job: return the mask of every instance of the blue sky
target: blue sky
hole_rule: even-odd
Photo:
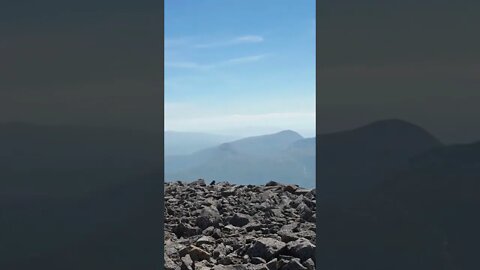
[[[217,133],[234,133],[247,135],[286,129],[292,129],[308,136],[313,135],[315,130],[315,0],[165,0],[165,130],[210,132]]]

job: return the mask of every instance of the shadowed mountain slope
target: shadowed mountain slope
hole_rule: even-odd
[[[312,154],[311,152],[293,151],[299,147],[291,144],[305,139],[294,131],[287,130],[273,134],[251,137],[246,138],[199,151],[191,155],[179,156],[167,156],[165,160],[166,177],[167,181],[174,180],[195,180],[200,178],[231,181],[237,183],[261,183],[273,179],[290,183],[295,183],[312,187],[314,184],[314,167],[312,166],[314,159],[309,160],[308,165],[302,158]]]
[[[409,163],[410,158],[431,149],[442,146],[438,140],[422,128],[401,120],[394,119],[376,122],[351,130],[322,135],[318,139],[318,180],[319,199],[335,199],[341,202],[348,200],[353,196],[367,191],[383,180],[390,173],[405,168]]]
[[[369,175],[378,177],[375,184],[371,183],[371,178],[358,175],[357,182],[343,182],[344,186],[337,186],[335,177],[323,180],[336,187],[338,192],[346,191],[356,196],[340,203],[334,198],[324,198],[319,214],[320,221],[323,225],[318,233],[324,236],[321,243],[317,248],[321,258],[320,267],[344,270],[356,268],[369,269],[395,269],[432,270],[436,269],[455,270],[471,270],[480,268],[476,252],[480,236],[478,229],[480,225],[480,218],[477,213],[480,206],[480,143],[444,146],[433,143],[430,148],[409,157],[414,151],[405,151],[400,147],[395,150],[399,157],[400,165],[392,167],[381,178],[377,173]],[[366,190],[354,189],[362,182],[373,185]]]

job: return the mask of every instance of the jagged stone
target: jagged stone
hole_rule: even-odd
[[[301,264],[300,260],[295,258],[289,261],[289,262],[282,266],[281,270],[307,270],[307,268]]]
[[[194,269],[194,265],[192,260],[190,256],[187,253],[187,255],[181,258],[182,263],[181,268],[181,270],[192,270]]]
[[[201,229],[195,226],[192,226],[189,224],[180,223],[175,227],[173,231],[176,235],[178,237],[188,237],[197,235],[201,233]]]
[[[268,265],[266,265],[269,270],[277,270],[278,268],[278,260],[279,259],[275,258],[273,259],[266,264]]]
[[[166,253],[164,256],[165,261],[164,266],[164,268],[167,270],[180,270],[181,268],[177,265],[175,263]]]
[[[313,260],[311,259],[309,259],[307,260],[302,264],[309,270],[315,270],[315,264]]]
[[[215,207],[211,206],[213,207],[204,207],[201,211],[196,221],[196,225],[202,229],[206,229],[210,226],[217,226],[221,221],[221,217],[218,211]]]
[[[266,260],[262,258],[258,257],[255,257],[251,258],[251,263],[256,264],[266,264]]]
[[[251,247],[247,250],[247,254],[251,257],[260,257],[264,259],[269,260],[271,259],[281,251],[286,245],[286,244],[282,242],[272,238],[261,238],[257,240],[256,240]]]
[[[204,179],[197,179],[199,180],[190,183],[189,185],[195,185],[206,186]]]
[[[198,180],[192,183],[178,182],[165,184],[165,267],[170,270],[243,269],[250,270],[311,269],[315,267],[314,252],[316,235],[315,214],[316,206],[315,193],[293,185],[283,185],[275,182],[265,185],[236,185],[225,182],[206,184]]]
[[[211,256],[208,252],[202,249],[195,246],[191,246],[189,252],[189,254],[192,259],[192,260],[197,261],[208,260]]]
[[[295,241],[289,242],[286,247],[288,254],[290,254],[295,257],[299,258],[302,262],[309,259],[313,259],[315,255],[315,245],[310,242],[309,240],[302,238]]]
[[[209,236],[203,236],[197,240],[196,243],[198,245],[206,244],[211,245],[215,243],[215,239],[213,237]]]
[[[244,214],[236,213],[235,213],[233,217],[230,220],[230,224],[231,224],[238,227],[242,227],[246,225],[250,222],[250,216]]]
[[[280,186],[281,184],[275,181],[270,181],[266,183],[265,186]]]

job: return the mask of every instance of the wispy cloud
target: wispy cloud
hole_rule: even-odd
[[[270,112],[251,112],[253,113],[241,112],[237,107],[237,112],[225,113],[225,110],[221,108],[215,108],[197,104],[178,102],[167,102],[165,105],[165,126],[166,130],[190,131],[197,131],[210,132],[231,129],[235,129],[251,127],[272,127],[272,126],[299,130],[314,129],[316,113],[314,107],[309,106],[300,110],[292,108],[282,111],[284,108],[277,110],[272,109]]]
[[[194,45],[194,47],[199,48],[211,48],[229,46],[241,44],[255,43],[259,43],[264,41],[264,39],[262,36],[254,35],[247,35],[245,36],[240,36],[232,39],[214,42],[199,44]]]
[[[255,62],[259,61],[266,57],[266,54],[261,54],[259,55],[255,55],[242,57],[230,59],[220,64],[226,65],[231,64],[238,64]]]
[[[289,128],[297,130],[314,129],[315,125],[315,112],[281,112],[257,114],[228,114],[212,116],[200,116],[196,117],[191,115],[184,117],[172,117],[172,111],[165,113],[170,116],[165,118],[165,127],[167,130],[190,131],[199,131],[208,132],[231,129],[253,127],[264,127],[275,126],[285,128]]]
[[[165,62],[165,66],[169,68],[178,68],[198,70],[207,70],[222,67],[230,66],[255,62],[259,61],[263,59],[268,55],[264,54],[260,54],[258,55],[253,55],[235,58],[229,59],[224,61],[206,64],[203,64],[195,62]]]

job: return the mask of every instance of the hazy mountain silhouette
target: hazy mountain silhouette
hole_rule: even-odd
[[[190,155],[178,156],[166,156],[165,161],[166,180],[193,180],[200,178],[230,181],[237,183],[263,183],[269,180],[275,180],[309,186],[314,186],[314,160],[306,158],[313,154],[305,150],[294,151],[301,146],[294,143],[304,140],[302,136],[290,129],[273,134],[250,137],[222,144],[218,146],[205,149]]]
[[[362,159],[368,158],[382,165],[377,167],[379,171],[370,173],[353,175],[348,178],[343,173],[331,174],[329,178],[321,178],[323,171],[319,168],[319,183],[324,189],[319,188],[319,196],[332,185],[340,195],[344,191],[352,196],[339,204],[339,197],[325,196],[318,214],[322,225],[319,234],[323,235],[321,245],[317,247],[321,258],[320,267],[344,270],[357,268],[366,269],[412,269],[417,270],[452,269],[480,269],[480,264],[477,259],[476,247],[480,239],[480,216],[476,213],[480,206],[480,143],[457,145],[442,145],[430,135],[417,127],[396,121],[371,124],[363,128],[376,131],[369,134],[371,144],[366,144],[364,148],[359,146],[350,152],[346,151],[339,153],[356,157],[359,164],[365,163]],[[392,153],[383,160],[378,155],[391,138],[395,144],[394,149],[387,147]],[[368,150],[370,154],[355,154],[360,149]],[[346,162],[343,170],[350,170],[349,165],[354,163]],[[319,154],[323,159],[327,158],[321,149]],[[398,132],[385,132],[387,127]],[[361,187],[360,183],[366,183],[368,189]],[[404,129],[409,129],[409,136],[405,135]],[[353,166],[353,171],[358,172],[358,168]],[[340,179],[343,186],[336,183]],[[378,148],[371,145],[382,146]]]
[[[410,163],[411,167],[419,169],[430,169],[449,170],[453,170],[457,171],[461,170],[465,172],[472,171],[476,171],[480,170],[480,142],[475,142],[477,143],[451,145],[443,147],[439,147],[416,156],[410,159]]]
[[[197,151],[207,148],[212,147],[231,140],[236,139],[232,136],[193,132],[165,131],[164,140],[164,156],[177,155],[182,155],[191,154]]]
[[[145,256],[158,252],[162,240],[159,232],[158,236],[150,234],[160,224],[151,218],[160,213],[163,182],[161,158],[162,143],[160,134],[125,129],[73,126],[46,126],[21,123],[0,124],[0,229],[2,236],[0,243],[0,269],[104,269],[108,268],[125,269],[158,268],[161,264],[146,265]]]
[[[161,169],[161,150],[162,144],[159,133],[123,129],[75,126],[45,126],[22,123],[0,124],[0,173],[3,177],[0,183],[0,192],[4,194],[26,193],[24,192],[62,196],[70,196],[74,193],[86,192],[123,181],[150,171]]]
[[[342,203],[363,192],[367,191],[383,180],[388,175],[407,166],[411,157],[442,145],[436,138],[420,127],[401,120],[394,119],[379,121],[351,130],[320,135],[318,141],[318,157],[319,161],[317,171],[319,179],[318,186],[320,199],[334,199]]]
[[[320,135],[318,140],[319,157],[318,169],[315,167],[316,153],[315,138],[304,138],[294,131],[284,131],[269,135],[250,137],[198,151],[190,155],[166,156],[165,162],[166,176],[167,180],[180,179],[193,180],[199,178],[228,180],[243,183],[259,183],[270,178],[288,182],[304,184],[314,180],[317,173],[320,180],[319,185],[319,199],[336,198],[341,202],[373,187],[395,170],[400,170],[408,164],[409,158],[425,151],[442,145],[438,140],[420,127],[401,120],[394,119],[377,122],[351,130]]]

